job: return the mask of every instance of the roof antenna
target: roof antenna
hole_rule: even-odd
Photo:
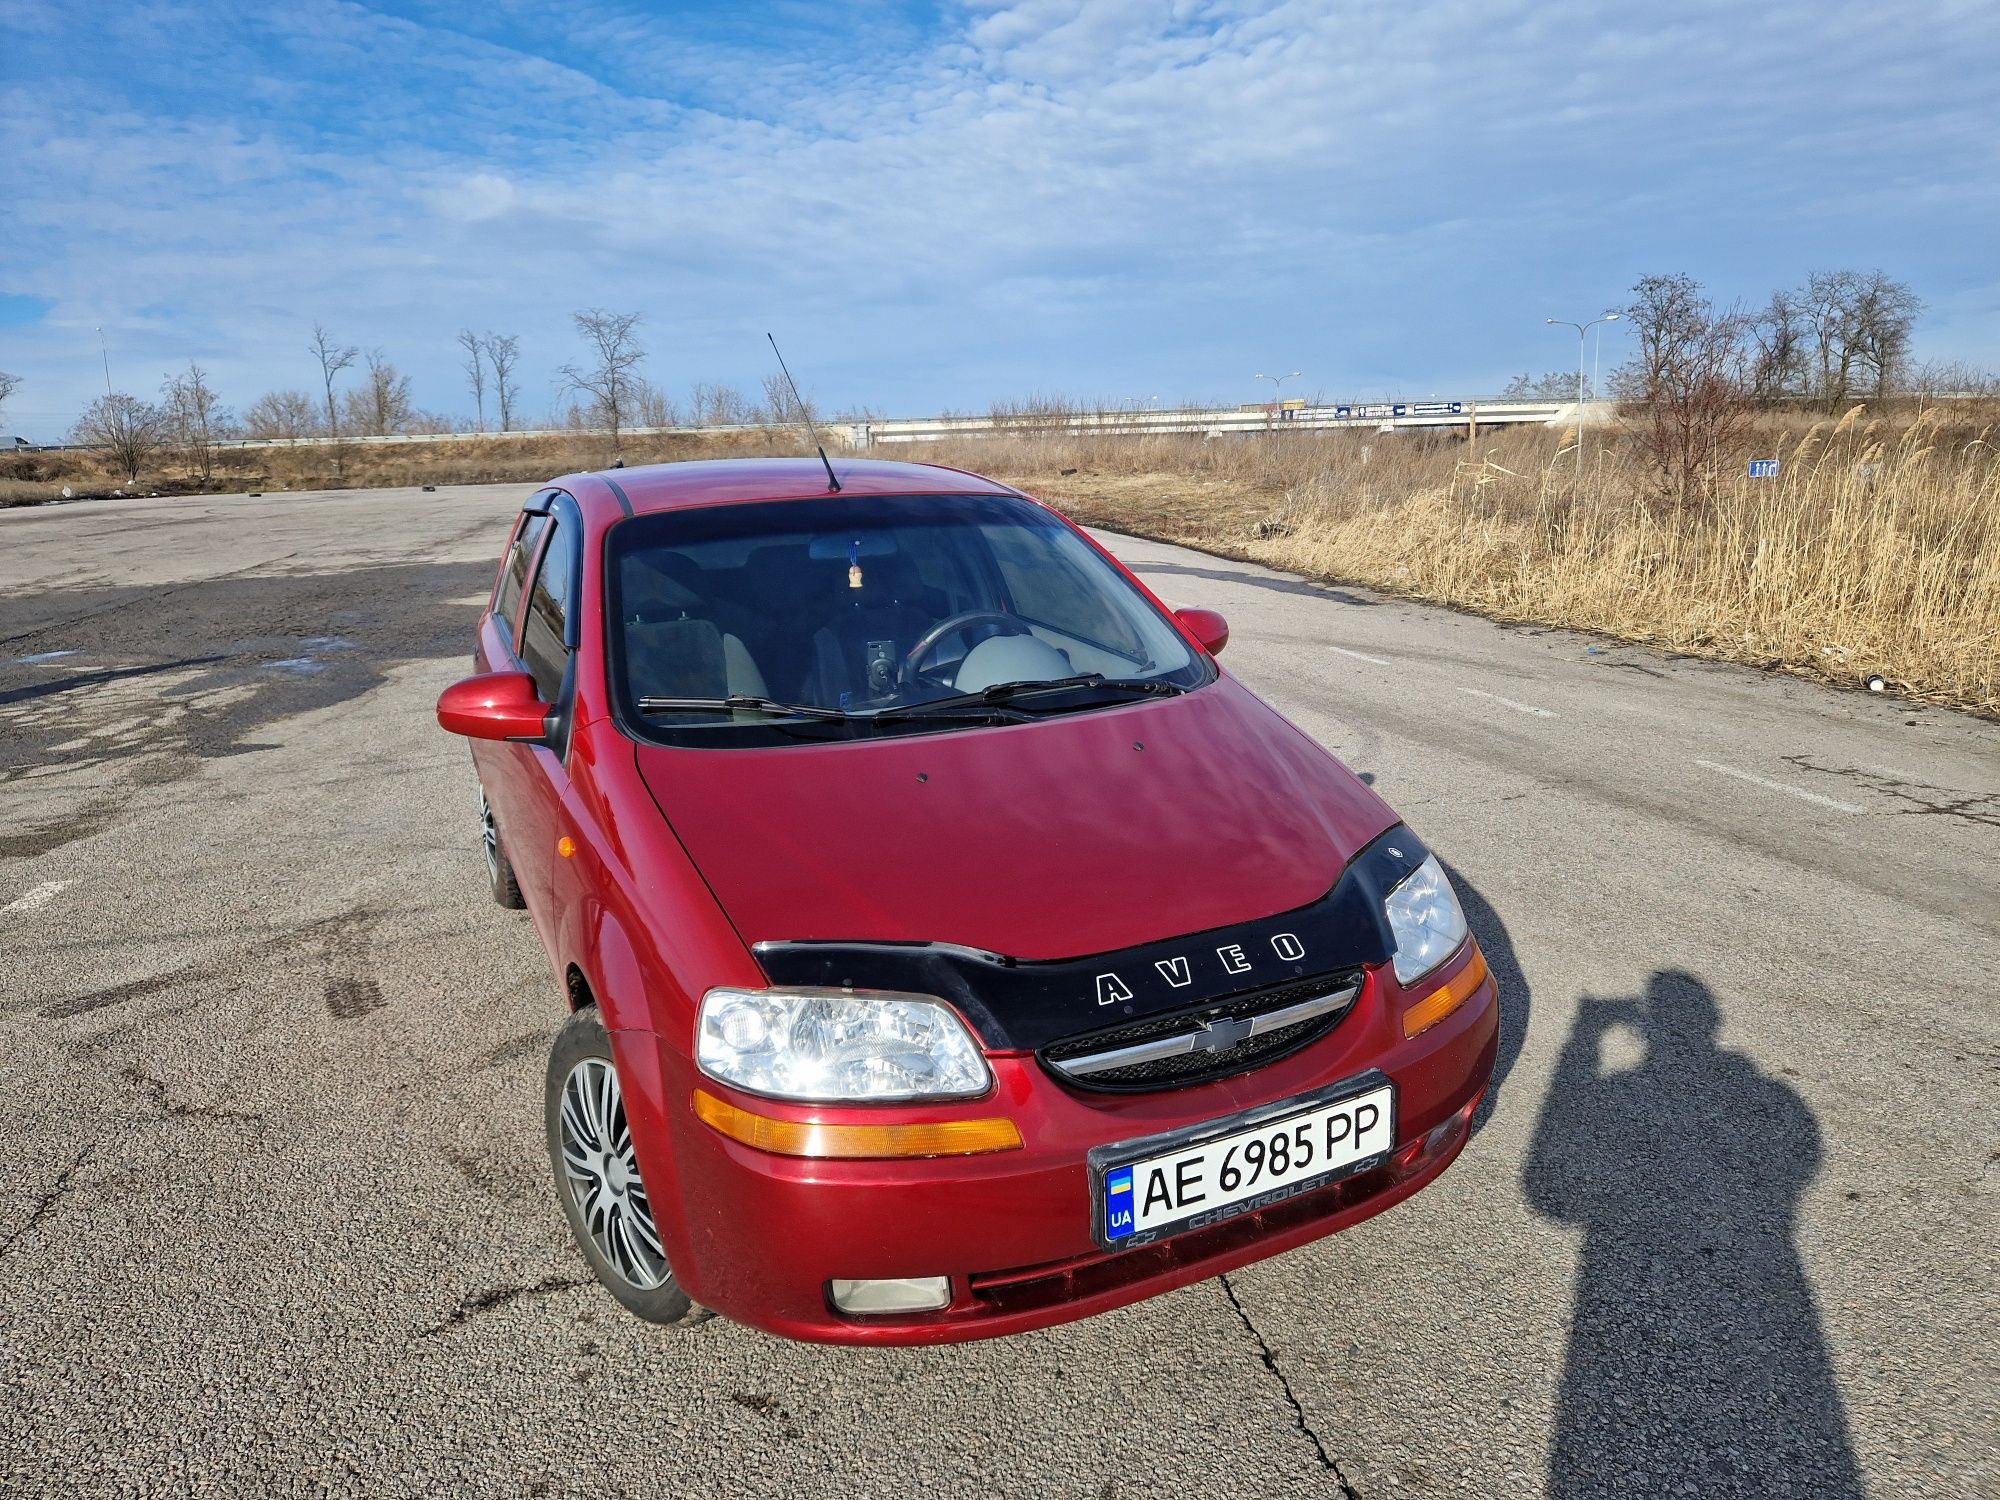
[[[810,410],[806,406],[775,342],[774,336],[767,332],[767,338],[770,342],[793,396],[796,405],[807,426],[828,477],[830,492],[840,492],[842,487],[836,476],[823,446],[819,441]]]

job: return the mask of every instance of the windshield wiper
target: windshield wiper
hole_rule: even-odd
[[[889,723],[923,720],[963,722],[969,724],[1020,723],[1029,721],[1031,715],[1000,703],[982,703],[975,697],[945,699],[888,708],[864,715],[866,722]]]
[[[1026,680],[997,683],[977,691],[944,698],[913,706],[907,713],[936,709],[949,710],[974,705],[1013,705],[1023,699],[1087,689],[1116,691],[1148,696],[1173,696],[1186,690],[1162,678],[1107,678],[1096,672],[1051,680]]]
[[[640,697],[636,705],[643,713],[686,711],[745,711],[784,717],[804,718],[834,722],[847,722],[851,716],[842,709],[779,701],[757,695],[731,694],[724,697]]]

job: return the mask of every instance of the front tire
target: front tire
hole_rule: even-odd
[[[712,1314],[683,1293],[669,1266],[639,1171],[608,1036],[593,1005],[574,1012],[557,1035],[550,1057],[545,1088],[546,1135],[557,1194],[579,1249],[597,1280],[626,1309],[645,1321],[668,1326],[698,1323]]]

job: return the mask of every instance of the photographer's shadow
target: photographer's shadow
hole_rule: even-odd
[[[1527,1199],[1538,1212],[1583,1230],[1573,1325],[1555,1420],[1548,1493],[1559,1498],[1664,1494],[1689,1481],[1711,1495],[1863,1496],[1812,1293],[1792,1238],[1798,1199],[1818,1172],[1822,1152],[1816,1119],[1798,1095],[1740,1054],[1717,1047],[1720,1014],[1712,992],[1691,974],[1654,973],[1640,999],[1585,1000],[1557,1068],[1523,1174]]]

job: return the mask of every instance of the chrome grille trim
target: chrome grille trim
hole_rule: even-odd
[[[1226,1048],[1208,1049],[1200,1046],[1209,1028],[1204,1024],[1183,1032],[1123,1047],[1051,1061],[1049,1065],[1064,1074],[1083,1077],[1201,1050],[1215,1050],[1218,1062],[1226,1062],[1230,1050],[1243,1041],[1344,1009],[1360,994],[1360,984],[1351,984],[1327,994],[1252,1017],[1239,1037]]]

